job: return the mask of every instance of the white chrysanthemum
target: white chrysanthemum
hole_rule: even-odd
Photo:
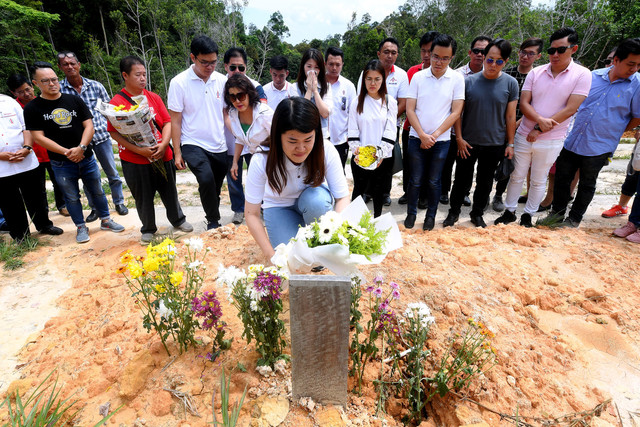
[[[257,301],[253,300],[250,303],[250,307],[251,311],[257,311],[258,307],[257,305]]]
[[[196,260],[188,264],[188,266],[186,268],[190,270],[197,270],[202,264],[203,266],[203,262],[199,260]]]
[[[159,306],[157,310],[157,313],[163,318],[167,319],[173,316],[173,314],[172,310],[171,310],[165,306],[164,301],[165,300],[160,300]]]
[[[253,264],[248,267],[248,271],[250,272],[254,272],[255,273],[260,272],[264,269],[264,265],[260,264]]]
[[[234,266],[227,267],[226,269],[222,263],[219,266],[217,282],[225,286],[225,290],[229,298],[234,286],[240,281],[246,278],[245,273],[241,270]]]
[[[201,238],[195,237],[193,238],[188,239],[185,241],[185,245],[197,252],[203,249],[203,241]]]
[[[338,239],[342,245],[349,246],[349,242],[347,238],[344,235],[340,234],[338,235]]]
[[[429,307],[425,304],[421,302],[416,303],[412,303],[408,304],[404,314],[404,316],[410,319],[415,317],[421,323],[423,327],[427,327],[435,322],[435,318],[431,314]]]

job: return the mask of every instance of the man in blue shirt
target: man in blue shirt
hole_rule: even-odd
[[[637,73],[640,68],[640,39],[625,39],[618,47],[611,67],[593,71],[591,88],[588,96],[577,111],[573,128],[564,142],[564,146],[556,162],[556,174],[554,188],[554,197],[551,215],[558,215],[563,219],[562,226],[578,227],[595,193],[597,177],[602,167],[608,163],[608,158],[612,156],[624,131],[640,124],[640,77]],[[580,179],[576,196],[568,216],[564,218],[570,195],[570,184],[579,168]]]

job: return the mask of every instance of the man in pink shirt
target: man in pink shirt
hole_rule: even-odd
[[[572,56],[578,49],[578,35],[572,27],[565,27],[554,32],[550,38],[549,63],[535,68],[528,74],[522,89],[520,108],[524,116],[515,136],[514,159],[515,169],[510,178],[505,204],[506,209],[502,216],[495,220],[495,224],[515,222],[517,204],[527,172],[531,168],[530,188],[528,198],[520,224],[528,227],[532,226],[531,215],[537,211],[544,196],[547,174],[562,149],[571,119],[588,94],[591,86],[591,74],[589,70],[573,61]]]

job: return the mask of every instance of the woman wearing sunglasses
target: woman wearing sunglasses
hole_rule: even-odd
[[[354,182],[352,200],[363,194],[368,187],[373,198],[374,212],[374,218],[381,215],[385,197],[384,178],[389,174],[392,167],[392,162],[382,162],[383,159],[391,157],[395,141],[397,112],[397,101],[392,97],[387,95],[384,67],[379,60],[372,60],[366,66],[362,74],[361,85],[358,97],[353,100],[349,109],[348,132],[348,142],[354,158],[351,164]],[[363,167],[360,159],[364,157],[364,147],[375,149],[374,165]]]
[[[340,213],[349,203],[349,191],[339,155],[332,143],[323,139],[321,128],[321,117],[317,107],[310,101],[301,97],[294,97],[282,100],[274,113],[268,151],[257,151],[251,162],[247,175],[245,194],[245,208],[246,222],[250,232],[266,257],[270,259],[274,254],[274,248],[281,243],[286,243],[297,234],[299,227],[309,224],[333,208]],[[263,208],[264,226],[260,217],[260,209]]]
[[[327,82],[325,74],[325,63],[321,52],[313,47],[305,51],[302,57],[298,74],[296,87],[300,96],[312,101],[316,106],[321,116],[322,130],[323,138],[329,139],[328,118],[331,113],[331,106],[333,105],[332,96],[331,85]]]
[[[458,156],[454,183],[450,199],[451,207],[443,226],[453,226],[457,220],[466,191],[472,184],[474,169],[477,162],[476,186],[474,191],[471,213],[471,222],[477,227],[487,227],[482,217],[493,185],[494,173],[501,159],[505,157],[512,158],[516,118],[516,107],[519,95],[519,88],[516,79],[502,71],[511,53],[512,48],[509,42],[503,39],[496,39],[488,44],[484,52],[484,63],[482,72],[470,76],[465,79],[465,102],[462,118],[455,123]]]
[[[227,125],[235,138],[235,148],[232,165],[229,172],[234,180],[238,180],[238,165],[241,155],[250,154],[244,158],[250,163],[250,155],[255,153],[262,146],[267,145],[274,111],[265,103],[260,102],[258,92],[250,80],[242,74],[233,74],[227,81],[225,85],[224,96],[225,101],[229,107],[229,121]]]

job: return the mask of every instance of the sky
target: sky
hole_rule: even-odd
[[[400,5],[404,4],[405,0],[325,0],[316,3],[303,0],[250,0],[244,11],[244,21],[246,25],[253,23],[259,28],[265,26],[272,13],[278,11],[283,15],[285,24],[289,27],[290,36],[284,40],[294,45],[304,40],[310,41],[315,38],[324,40],[327,35],[342,34],[347,30],[347,26],[351,19],[353,11],[357,13],[356,22],[360,22],[363,13],[369,13],[373,21],[380,21],[392,12],[396,11]],[[314,3],[316,7],[309,6]]]
[[[405,0],[323,0],[316,3],[316,7],[310,7],[311,2],[303,0],[249,0],[244,12],[244,21],[246,25],[252,23],[261,28],[265,26],[272,13],[279,11],[283,16],[285,24],[289,27],[290,35],[284,40],[294,45],[304,40],[310,41],[315,38],[323,40],[329,35],[342,34],[346,31],[354,11],[358,14],[356,20],[358,24],[365,13],[369,13],[373,21],[381,21],[392,12],[397,11],[399,6],[405,3]],[[554,0],[533,0],[533,5],[541,4],[550,5]]]

